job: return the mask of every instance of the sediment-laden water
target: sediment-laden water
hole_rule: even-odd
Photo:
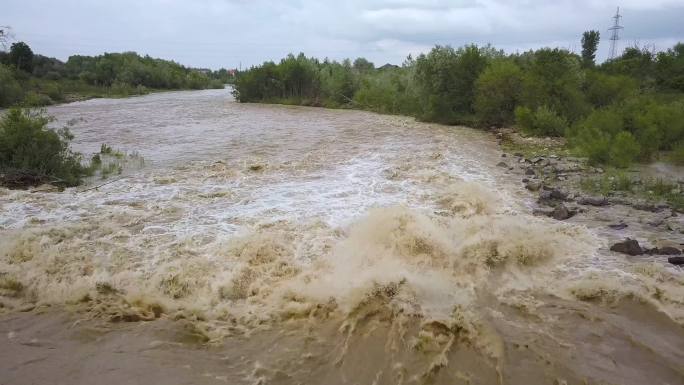
[[[121,383],[132,379],[154,383],[307,384],[681,384],[684,380],[684,272],[661,263],[628,261],[604,252],[605,242],[592,227],[530,216],[531,199],[498,164],[500,153],[488,134],[470,129],[419,123],[411,119],[362,112],[234,103],[228,90],[155,94],[131,99],[89,101],[50,108],[57,125],[71,123],[75,149],[86,154],[97,152],[102,143],[123,151],[140,153],[145,166],[128,168],[108,184],[100,180],[60,193],[0,190],[0,284],[3,342],[0,383]]]

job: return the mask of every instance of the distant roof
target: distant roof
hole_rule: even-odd
[[[378,68],[379,69],[383,70],[386,69],[395,68],[399,68],[399,66],[388,63]]]

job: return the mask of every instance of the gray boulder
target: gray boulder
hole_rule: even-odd
[[[665,247],[658,248],[658,247],[651,249],[650,249],[646,252],[651,255],[681,255],[682,251],[677,248],[669,246],[665,246]]]
[[[670,257],[668,258],[668,262],[675,265],[684,265],[684,257],[680,256],[676,256],[674,257]]]
[[[582,197],[578,202],[578,203],[583,205],[598,206],[606,206],[609,204],[608,200],[604,197]]]
[[[550,216],[555,219],[558,220],[565,220],[570,218],[576,214],[577,213],[573,211],[568,209],[564,204],[559,204],[559,205],[555,207]]]
[[[609,250],[633,256],[641,255],[645,252],[643,250],[637,241],[629,238],[628,237],[625,241],[619,242],[611,246]]]
[[[541,181],[535,180],[531,180],[533,181],[527,181],[525,185],[526,189],[530,191],[538,191],[542,186],[542,185]]]

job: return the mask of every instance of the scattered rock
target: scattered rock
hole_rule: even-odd
[[[551,196],[551,191],[547,190],[542,190],[541,192],[540,190],[538,201],[540,203],[546,203],[552,199]]]
[[[658,247],[651,249],[647,250],[646,253],[650,255],[681,255],[682,251],[674,247],[668,246],[659,248]]]
[[[526,183],[530,181],[529,180],[528,178],[523,178],[522,181],[522,183]]]
[[[507,156],[507,154],[506,153],[502,153],[501,157],[506,158]]]
[[[565,220],[570,218],[576,214],[577,213],[573,211],[568,209],[564,204],[560,204],[552,211],[550,216],[555,219],[558,220]]]
[[[684,224],[678,221],[674,220],[667,220],[665,224],[666,228],[671,231],[676,232],[678,232],[684,234]]]
[[[526,189],[530,191],[537,191],[542,187],[542,183],[539,181],[534,180],[532,181],[528,181],[525,186]]]
[[[522,157],[525,155],[521,154],[523,153],[518,152],[514,153],[514,156],[517,157]]]
[[[264,169],[264,165],[260,164],[253,164],[248,166],[248,170],[253,172],[257,172],[265,170]]]
[[[658,206],[648,203],[634,203],[632,206],[634,209],[642,211],[646,211],[656,213],[662,211],[664,207],[660,206]]]
[[[525,175],[535,175],[535,171],[531,168],[527,168],[525,172]]]
[[[610,247],[610,250],[616,252],[634,256],[641,255],[645,252],[643,250],[637,241],[629,238],[628,237],[625,241],[616,243]]]
[[[608,200],[604,197],[582,197],[579,201],[578,203],[583,205],[598,206],[598,207],[602,206],[606,206],[609,204]]]
[[[684,265],[684,257],[680,256],[675,256],[677,257],[670,257],[668,258],[668,262],[675,265]]]
[[[533,211],[533,215],[536,216],[545,216],[550,217],[552,214],[554,210],[552,209],[534,209]]]
[[[499,167],[509,168],[508,167],[508,165],[504,162],[500,162],[496,165]]]
[[[559,189],[555,188],[549,188],[549,195],[551,199],[565,201],[563,200],[567,200],[568,196],[569,195],[565,192]]]
[[[624,229],[628,227],[628,225],[624,223],[621,223],[617,224],[611,224],[607,226],[610,228],[616,230],[620,230]]]

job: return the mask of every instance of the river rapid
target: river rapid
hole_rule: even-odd
[[[144,163],[125,167],[122,174],[62,192],[0,190],[0,384],[160,383],[174,384],[683,384],[684,374],[684,271],[659,262],[629,261],[606,251],[606,240],[588,223],[568,223],[532,216],[533,199],[502,166],[500,150],[490,134],[472,129],[421,123],[409,118],[357,111],[235,103],[228,90],[162,93],[127,99],[102,99],[51,107],[55,128],[69,123],[75,138],[72,148],[87,155],[98,152],[101,144],[143,157]]]

